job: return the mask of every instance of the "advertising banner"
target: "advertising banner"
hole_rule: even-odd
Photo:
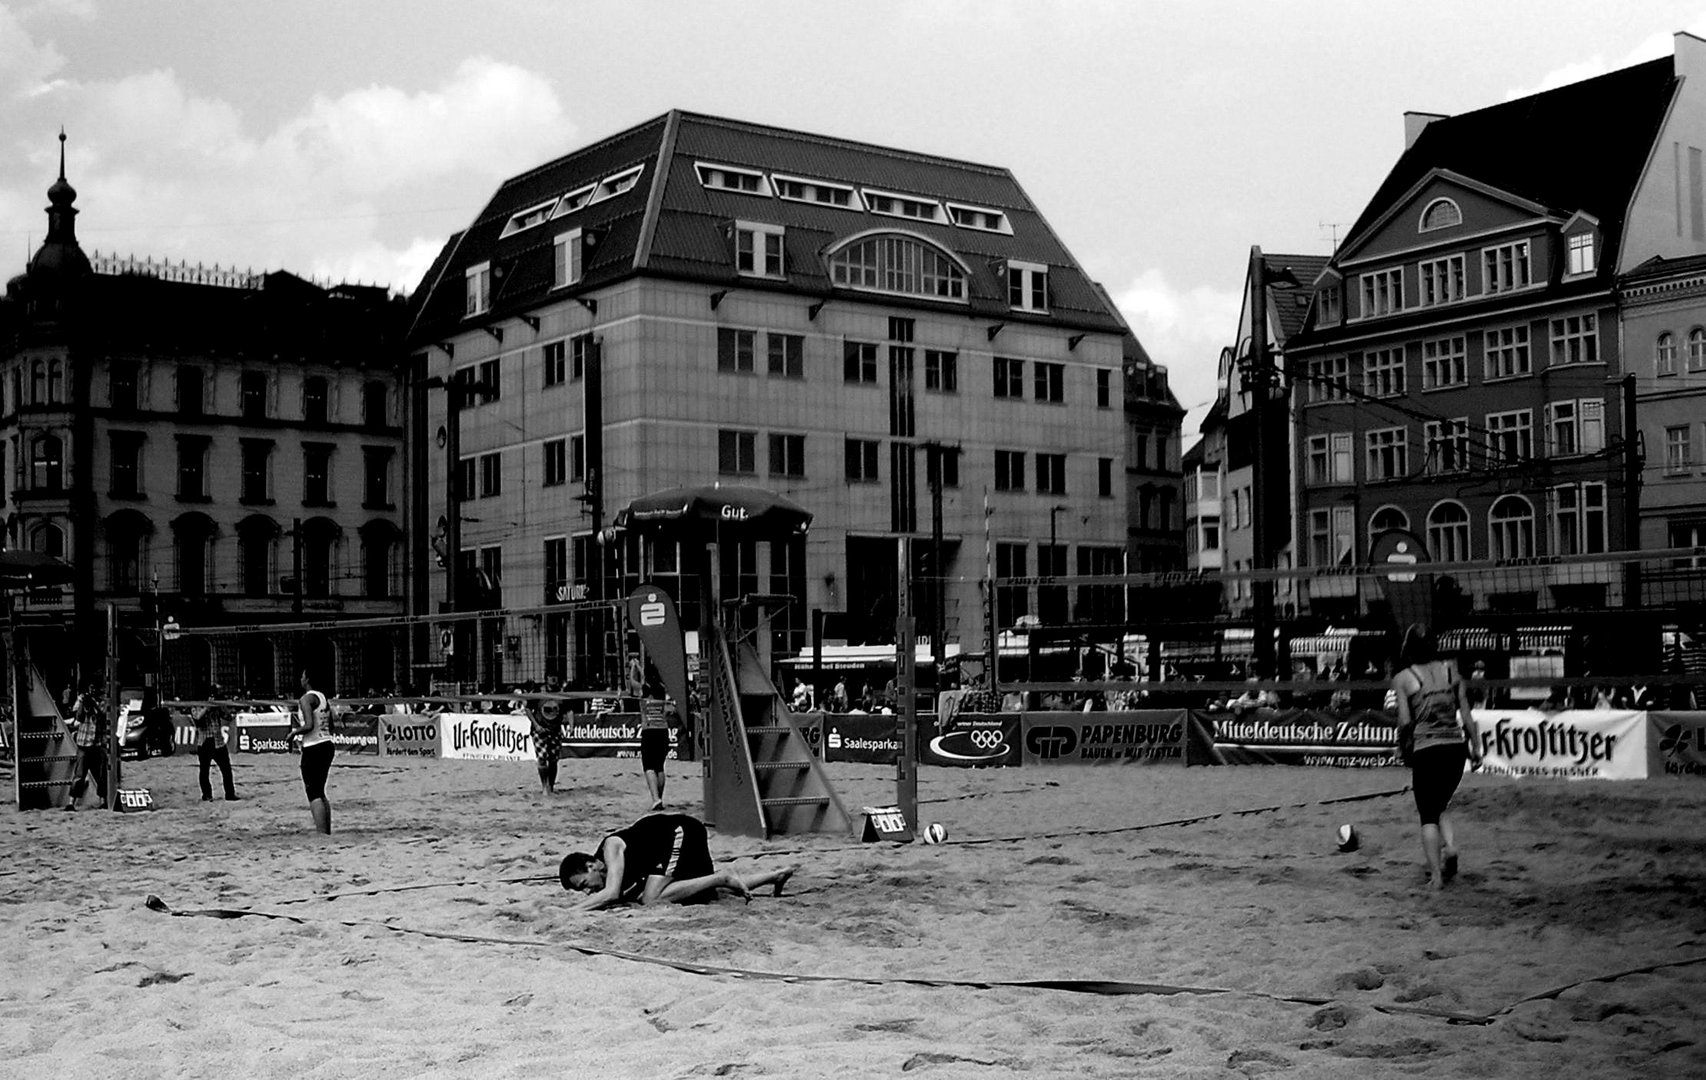
[[[438,758],[440,745],[440,729],[437,714],[388,713],[376,718],[378,731],[380,754],[389,756]]]
[[[371,713],[355,712],[340,712],[333,723],[333,741],[337,754],[379,754],[378,728],[379,716]]]
[[[1706,780],[1706,712],[1649,712],[1648,717],[1648,777],[1688,776]]]
[[[1021,764],[1020,739],[1021,713],[982,714],[962,712],[956,716],[950,729],[920,743],[920,760],[925,764],[965,767],[998,766],[1016,766]]]
[[[880,764],[895,764],[903,750],[903,739],[898,725],[902,718],[896,715],[870,714],[824,714],[823,760],[832,762],[841,761]]]
[[[641,716],[637,713],[603,712],[599,713],[568,713],[563,716],[560,758],[613,757],[639,757]],[[680,760],[677,750],[681,730],[673,728],[669,731],[670,747],[667,757],[671,760]]]
[[[444,759],[533,762],[530,718],[524,714],[496,713],[456,713],[446,712],[436,717],[440,735],[440,756]]]
[[[1184,757],[1186,714],[1183,710],[1142,710],[1115,712],[1078,712],[1058,711],[1020,713],[1023,765],[1091,764],[1178,764]]]
[[[289,734],[292,713],[284,710],[268,710],[256,712],[239,712],[235,714],[235,749],[240,752],[257,753],[286,753],[290,751]]]
[[[1329,711],[1256,709],[1244,712],[1193,711],[1189,714],[1185,761],[1190,765],[1281,764],[1350,768],[1399,766],[1395,717],[1372,710]]]
[[[1610,710],[1565,711],[1548,713],[1538,711],[1474,710],[1483,760],[1481,772],[1499,775],[1586,779],[1640,779],[1648,775],[1648,721],[1644,712]]]

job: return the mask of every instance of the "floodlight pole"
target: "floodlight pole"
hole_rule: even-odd
[[[901,749],[896,764],[896,804],[909,824],[917,825],[917,735],[915,626],[912,612],[911,565],[911,537],[897,536],[897,594],[896,647],[897,685],[896,721],[900,728],[899,739]]]

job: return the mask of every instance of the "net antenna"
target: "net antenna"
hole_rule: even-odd
[[[1328,232],[1331,243],[1332,254],[1336,255],[1339,244],[1341,228],[1348,228],[1348,223],[1318,221],[1318,228]]]

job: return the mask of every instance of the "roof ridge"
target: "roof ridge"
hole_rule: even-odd
[[[919,151],[898,149],[864,141],[767,124],[680,110],[676,110],[682,118],[755,132],[792,137],[805,142],[856,150],[886,157],[917,162],[958,167],[999,177],[1009,177],[1013,174],[1009,168]]]

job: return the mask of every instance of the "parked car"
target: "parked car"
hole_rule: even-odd
[[[171,757],[174,753],[175,727],[166,708],[159,704],[151,691],[135,689],[123,689],[119,694],[117,728],[120,734],[120,756],[144,759],[154,754]]]

